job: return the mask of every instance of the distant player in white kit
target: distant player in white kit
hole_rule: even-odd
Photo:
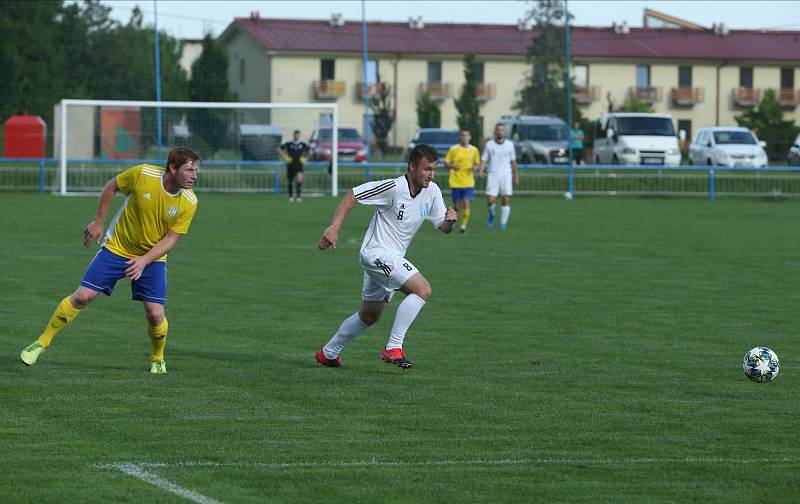
[[[357,203],[376,206],[376,210],[365,235],[360,252],[360,260],[364,273],[361,305],[359,310],[344,321],[329,342],[316,352],[316,360],[326,367],[341,367],[340,353],[346,345],[379,319],[386,305],[398,289],[407,296],[400,304],[388,341],[380,356],[384,362],[408,369],[414,364],[404,356],[403,343],[407,331],[431,294],[431,286],[415,266],[404,256],[413,238],[425,220],[431,221],[433,226],[446,233],[451,232],[457,216],[455,209],[446,207],[440,188],[432,181],[438,162],[438,155],[435,149],[425,144],[419,144],[410,152],[407,174],[397,178],[365,183],[354,188],[345,195],[335,212],[331,225],[325,230],[318,244],[320,250],[336,246],[339,231],[347,215]]]
[[[478,176],[482,178],[488,161],[488,178],[486,188],[488,211],[487,227],[492,228],[495,220],[496,197],[500,194],[502,203],[499,229],[505,230],[510,214],[510,198],[512,194],[512,175],[514,186],[519,186],[519,171],[516,159],[515,148],[512,142],[505,138],[505,125],[497,124],[494,131],[495,137],[487,142],[481,158]]]

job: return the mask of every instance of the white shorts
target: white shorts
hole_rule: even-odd
[[[486,189],[486,195],[495,197],[499,195],[502,196],[512,196],[512,172],[508,172],[498,173],[488,173]]]
[[[417,268],[409,261],[397,253],[383,249],[364,251],[360,257],[362,266],[364,270],[364,278],[362,292],[362,301],[384,301],[389,302],[396,291],[400,289],[411,276],[418,272]]]

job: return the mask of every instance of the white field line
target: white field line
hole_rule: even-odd
[[[418,467],[447,466],[552,465],[653,465],[676,464],[723,465],[756,464],[760,465],[793,464],[800,464],[800,459],[792,458],[750,459],[739,459],[708,457],[666,458],[555,458],[517,459],[486,459],[407,461],[386,461],[374,460],[288,462],[282,463],[248,462],[182,461],[170,463],[152,462],[122,462],[94,464],[93,467],[118,471],[199,504],[222,504],[221,502],[189,489],[180,486],[148,470],[154,468],[231,467],[278,470],[288,469],[373,467]]]
[[[174,494],[196,503],[201,504],[222,504],[221,502],[186,488],[180,486],[155,474],[144,469],[142,464],[128,463],[113,463],[100,466],[101,467],[116,470],[159,488],[163,490]]]

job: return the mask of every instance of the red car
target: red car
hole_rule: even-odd
[[[362,162],[367,161],[367,147],[363,139],[355,128],[341,127],[338,130],[338,160],[348,162]],[[332,128],[318,128],[314,130],[310,138],[309,143],[310,147],[314,149],[314,158],[318,161],[328,161],[331,159],[332,141],[331,136]]]

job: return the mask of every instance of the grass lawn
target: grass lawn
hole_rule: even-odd
[[[484,204],[477,200],[469,233],[444,236],[425,225],[407,254],[433,285],[433,295],[406,337],[406,351],[417,367],[406,371],[385,366],[377,356],[390,330],[399,295],[379,322],[343,352],[343,369],[325,369],[314,362],[314,353],[358,305],[362,276],[356,255],[372,211],[356,207],[341,233],[338,249],[322,253],[314,248],[338,201],[312,197],[297,205],[275,196],[202,194],[193,228],[170,255],[168,375],[149,375],[149,345],[141,306],[130,301],[128,281],[120,281],[112,298],[101,296],[59,335],[34,368],[19,364],[19,352],[39,334],[58,301],[73,291],[96,250],[81,247],[82,230],[95,211],[96,198],[4,193],[0,195],[0,260],[5,301],[0,308],[0,466],[4,502],[344,502],[710,502],[795,501],[800,493],[800,458],[797,311],[800,277],[798,203],[746,200],[583,198],[515,198],[508,232],[486,229]],[[772,384],[753,384],[742,375],[741,360],[747,349],[767,345],[781,356],[782,372]]]

